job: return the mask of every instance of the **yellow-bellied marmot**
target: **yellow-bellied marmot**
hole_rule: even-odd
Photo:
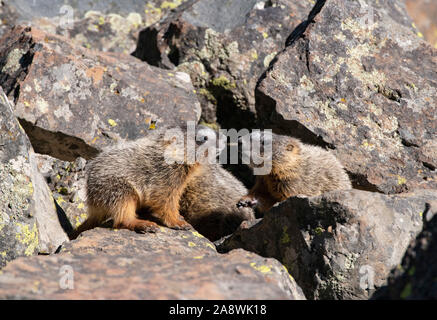
[[[191,141],[195,152],[201,151],[201,157],[191,158],[187,151],[188,139],[182,138],[182,144],[175,140],[184,136],[185,130],[178,135],[177,131],[169,135],[170,129],[166,128],[150,131],[147,137],[115,146],[104,151],[87,164],[87,193],[88,219],[70,235],[70,239],[76,238],[81,232],[100,225],[107,220],[113,220],[113,228],[124,228],[136,231],[155,231],[158,226],[154,221],[142,219],[137,215],[138,211],[145,209],[156,219],[165,226],[177,229],[184,229],[192,227],[179,215],[179,202],[188,182],[201,172],[202,163],[208,155],[208,150],[220,151],[221,146],[217,146],[216,134],[212,129],[202,126],[197,126],[195,133],[195,142]],[[172,136],[171,140],[167,139]]]
[[[212,241],[218,240],[222,237],[230,234],[235,231],[242,221],[247,220],[251,220],[255,218],[254,213],[252,208],[238,208],[234,205],[240,198],[247,194],[247,190],[241,182],[218,164],[209,164],[202,167],[199,173],[190,180],[181,198],[180,205],[180,212],[189,223],[200,233]]]
[[[252,150],[250,155],[250,161],[249,165],[253,168],[263,166],[272,167],[268,174],[257,176],[255,184],[248,194],[237,203],[237,207],[256,207],[260,213],[265,213],[275,204],[295,195],[315,196],[329,191],[342,189],[346,190],[352,188],[350,180],[341,163],[330,152],[319,147],[305,144],[294,138],[267,132],[255,132],[250,135],[251,142],[258,139],[260,143],[263,162],[257,165],[252,160]],[[271,154],[265,150],[271,146]]]

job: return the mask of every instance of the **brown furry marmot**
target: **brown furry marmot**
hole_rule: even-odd
[[[254,213],[252,208],[238,208],[234,205],[240,198],[247,194],[247,190],[241,182],[218,164],[211,164],[202,167],[199,173],[190,180],[181,198],[180,205],[180,212],[189,223],[200,233],[212,241],[218,240],[222,237],[230,234],[235,231],[242,221],[247,220],[251,220],[255,218]]]
[[[81,232],[100,225],[107,220],[113,220],[113,228],[124,228],[140,232],[155,231],[159,226],[152,220],[156,220],[165,226],[176,229],[186,229],[192,227],[179,215],[179,203],[186,186],[201,170],[206,157],[211,156],[207,150],[220,151],[221,146],[217,146],[217,140],[212,129],[202,126],[196,126],[195,140],[190,143],[201,156],[194,159],[187,153],[188,139],[184,138],[186,130],[171,134],[172,140],[168,140],[170,129],[166,128],[151,131],[147,136],[138,140],[120,144],[101,153],[87,165],[87,193],[88,219],[70,235],[70,239],[76,238]],[[154,219],[148,220],[142,219],[137,213],[145,209]],[[183,137],[181,145],[179,137]]]
[[[283,201],[288,198],[297,195],[312,196],[316,196],[329,191],[336,190],[346,190],[352,188],[349,178],[342,165],[332,153],[317,146],[307,145],[292,137],[280,135],[272,133],[255,132],[250,135],[251,142],[258,139],[263,160],[261,164],[254,164],[251,156],[249,166],[253,168],[264,166],[271,167],[270,173],[257,176],[255,184],[248,194],[237,203],[237,207],[256,207],[261,214],[269,210],[275,203]],[[271,146],[272,152],[270,157],[264,150]]]

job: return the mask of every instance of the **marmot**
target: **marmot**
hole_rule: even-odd
[[[212,241],[217,240],[235,231],[243,220],[251,220],[255,218],[253,208],[237,208],[235,205],[240,198],[247,194],[248,191],[240,181],[218,164],[210,164],[201,167],[199,174],[195,176],[189,181],[180,201],[180,212],[189,223],[200,233]]]
[[[253,168],[264,166],[270,166],[271,170],[268,174],[257,176],[255,184],[248,194],[237,203],[237,207],[256,207],[258,212],[262,214],[269,210],[275,203],[283,201],[288,198],[297,195],[312,196],[316,196],[329,191],[336,190],[346,190],[352,188],[350,180],[341,163],[328,151],[316,146],[304,144],[296,138],[267,132],[255,132],[250,135],[251,142],[259,138],[262,159],[263,163],[259,165],[254,165],[251,155],[249,166]],[[264,150],[268,146],[273,150],[270,157],[268,153],[264,154]]]
[[[187,229],[192,227],[179,215],[179,202],[182,194],[188,182],[201,172],[202,163],[206,163],[207,157],[211,156],[216,157],[224,146],[218,146],[215,132],[210,128],[202,126],[196,126],[194,141],[190,141],[190,145],[194,147],[197,157],[190,155],[187,149],[186,129],[177,132],[177,128],[165,128],[153,130],[145,137],[138,140],[120,144],[105,150],[87,164],[87,191],[88,219],[70,235],[70,239],[74,239],[82,232],[100,225],[107,220],[113,220],[113,228],[124,228],[141,232],[154,232],[158,227],[156,223],[149,220],[141,219],[138,213],[145,210],[155,219],[165,226],[176,229]],[[208,150],[213,150],[215,154],[208,154]]]

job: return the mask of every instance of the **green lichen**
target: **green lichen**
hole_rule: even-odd
[[[290,242],[290,238],[287,232],[288,228],[289,227],[285,226],[283,227],[283,231],[280,241],[282,244],[286,244]]]
[[[227,90],[231,90],[236,88],[236,84],[233,82],[232,82],[224,76],[219,76],[221,77],[215,78],[212,80],[211,81],[212,85],[216,86],[217,87],[221,87]]]
[[[221,128],[220,127],[217,123],[208,123],[204,121],[200,121],[199,124],[200,125],[206,126],[216,131],[217,131]]]
[[[22,224],[20,223],[15,224],[19,227],[19,231],[16,235],[16,239],[21,243],[27,247],[25,250],[24,254],[28,256],[32,255],[37,249],[39,244],[38,233],[36,223],[34,223],[32,229],[29,228],[29,225]]]
[[[250,266],[254,269],[262,273],[267,274],[265,273],[270,273],[271,271],[271,267],[270,267],[266,265],[258,265],[254,262],[249,264],[251,265]]]
[[[205,96],[207,100],[214,104],[215,105],[217,105],[217,100],[213,94],[208,90],[204,88],[200,88],[198,91],[199,94]]]
[[[188,246],[191,247],[195,247],[196,245],[196,244],[190,241],[189,243],[188,241]]]
[[[273,52],[268,55],[264,58],[263,63],[264,67],[267,68],[270,64],[270,63],[274,58],[276,56],[277,52],[275,52],[277,51]]]
[[[322,229],[324,228],[318,227],[314,229],[315,234],[319,236],[326,230]]]
[[[405,299],[409,297],[411,295],[412,291],[412,287],[411,283],[408,283],[404,288],[401,293],[400,296],[401,299]]]
[[[407,181],[406,178],[399,176],[398,177],[398,185],[401,185],[406,184]]]
[[[182,0],[177,0],[173,1],[165,1],[160,5],[161,9],[174,9],[178,7],[182,2]]]
[[[411,267],[412,268],[408,271],[408,275],[410,276],[413,276],[414,275],[416,270],[415,266]]]
[[[25,50],[16,48],[11,51],[8,55],[6,61],[6,63],[2,69],[3,74],[4,73],[10,73],[8,74],[14,73],[19,70],[20,66],[20,61],[23,56],[26,52]]]

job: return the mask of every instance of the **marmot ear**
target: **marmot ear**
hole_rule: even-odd
[[[286,150],[291,152],[292,151],[293,151],[295,147],[294,144],[291,143],[287,144],[286,149]]]

